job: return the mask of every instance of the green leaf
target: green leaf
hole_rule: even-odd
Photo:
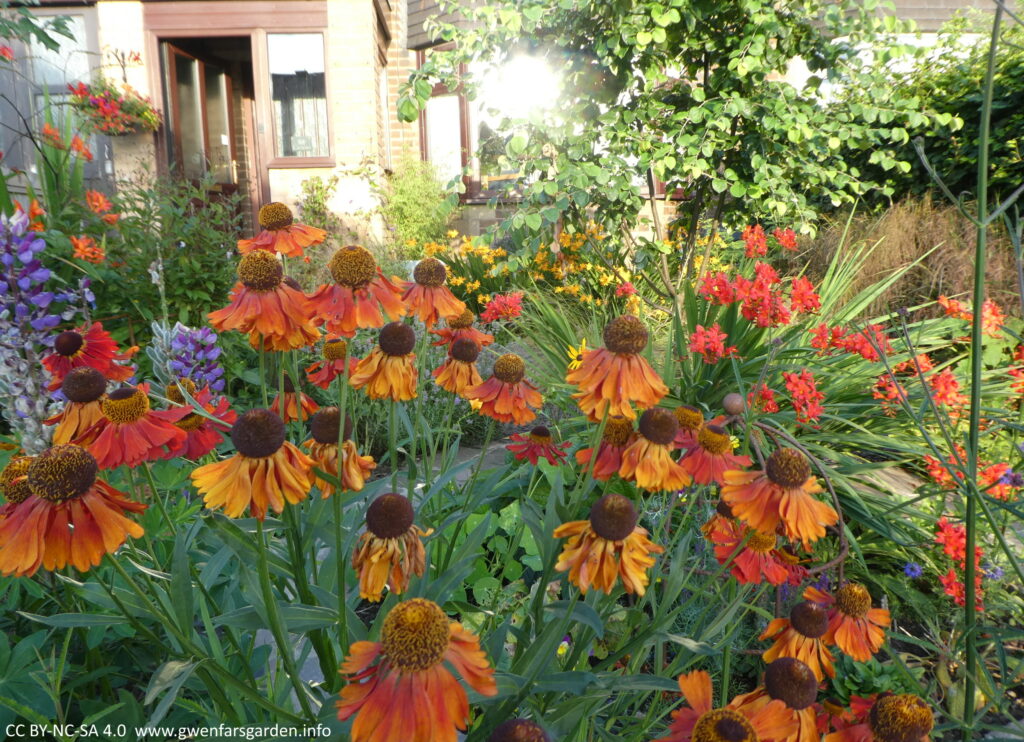
[[[639,31],[636,36],[636,41],[637,45],[642,47],[646,46],[650,44],[653,38],[651,33],[646,31]]]
[[[21,611],[17,611],[18,614],[30,620],[50,626],[58,628],[104,626],[127,623],[127,619],[123,616],[98,614],[63,613],[46,616]]]
[[[506,147],[506,152],[511,159],[516,159],[525,151],[528,144],[528,137],[523,134],[515,134],[509,141]]]
[[[151,678],[145,695],[144,704],[149,705],[162,691],[166,693],[147,721],[148,726],[158,724],[164,717],[177,697],[182,686],[188,679],[197,666],[197,663],[179,660],[170,660],[158,668]]]
[[[585,603],[577,602],[574,607],[571,601],[559,600],[544,606],[545,610],[549,610],[557,616],[566,618],[568,609],[572,606],[571,618],[587,626],[593,630],[596,638],[601,639],[604,635],[604,623],[597,611]]]
[[[524,218],[526,226],[533,231],[539,230],[543,222],[541,215],[537,213],[528,213]]]

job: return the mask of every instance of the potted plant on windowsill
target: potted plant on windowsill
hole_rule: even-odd
[[[156,131],[159,127],[163,119],[148,97],[141,95],[125,82],[117,83],[102,77],[97,77],[95,81],[88,85],[80,82],[76,85],[67,85],[71,95],[71,105],[83,113],[96,132],[112,136],[134,133],[140,131]]]

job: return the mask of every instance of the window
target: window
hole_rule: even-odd
[[[67,31],[73,35],[71,39],[59,34],[51,34],[52,38],[60,44],[57,50],[50,50],[33,38],[30,45],[30,52],[33,70],[33,81],[41,87],[65,89],[66,84],[89,80],[91,61],[86,50],[86,25],[84,15],[68,16]]]
[[[329,157],[328,121],[325,80],[325,61],[323,37],[320,33],[267,34],[271,95],[274,129],[274,150],[277,157]]]

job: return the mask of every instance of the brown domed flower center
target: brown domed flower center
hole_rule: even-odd
[[[783,701],[792,710],[802,710],[812,705],[817,698],[818,682],[812,670],[804,663],[794,658],[783,657],[770,662],[765,671],[765,689],[771,698]]]
[[[379,496],[370,504],[366,514],[366,521],[367,529],[375,536],[382,539],[398,538],[407,533],[413,524],[414,514],[411,502],[407,497],[396,493],[386,493]]]
[[[732,451],[732,441],[727,431],[722,427],[715,425],[704,425],[699,431],[697,437],[698,442],[703,449],[714,455],[721,455]]]
[[[187,415],[183,418],[175,423],[176,426],[181,429],[187,431],[193,431],[200,428],[206,418],[194,412]]]
[[[334,280],[337,284],[351,288],[358,288],[364,286],[374,279],[377,273],[377,264],[371,253],[363,247],[355,245],[348,245],[337,250],[328,263],[328,267]]]
[[[466,329],[472,326],[476,318],[473,312],[466,308],[462,313],[454,317],[447,318],[446,323],[450,329]]]
[[[74,356],[83,346],[85,342],[83,336],[76,331],[70,330],[59,333],[54,340],[54,349],[58,354],[68,357]]]
[[[765,469],[768,479],[784,488],[789,489],[800,487],[811,477],[811,469],[807,458],[797,450],[790,448],[781,448],[772,453],[767,460]]]
[[[631,354],[636,354],[643,350],[648,340],[648,332],[640,320],[632,315],[624,315],[614,319],[606,325],[603,335],[605,345],[608,350],[614,353]]]
[[[730,519],[734,517],[731,507],[726,501],[720,499],[716,506],[716,512],[721,516]]]
[[[758,738],[756,733],[752,726],[745,716],[732,709],[724,708],[710,711],[705,713],[699,718],[694,726],[691,737],[692,742],[757,742]]]
[[[322,353],[325,360],[332,361],[344,360],[347,356],[347,341],[340,339],[333,339],[325,342]]]
[[[908,694],[883,696],[879,698],[871,708],[869,725],[876,740],[880,742],[917,742],[931,732],[934,722],[933,714],[927,703],[920,698]]]
[[[149,399],[145,393],[137,387],[125,386],[114,390],[105,398],[101,402],[101,410],[107,419],[116,424],[125,424],[134,422],[142,418],[150,409]]]
[[[291,211],[285,204],[278,202],[272,202],[262,206],[259,211],[258,216],[258,220],[261,228],[272,231],[284,229],[293,223],[293,216]]]
[[[538,445],[551,444],[552,442],[552,437],[549,429],[545,426],[536,426],[530,431],[529,438],[530,442]]]
[[[665,408],[650,408],[641,415],[638,427],[640,432],[647,440],[660,445],[667,445],[673,441],[678,431],[678,423],[674,414]]]
[[[687,405],[683,405],[673,410],[680,428],[686,431],[691,432],[699,430],[702,426],[704,421],[703,413],[698,409]]]
[[[844,585],[835,592],[836,607],[845,614],[855,619],[864,617],[871,608],[871,596],[863,585],[851,582]]]
[[[244,413],[231,428],[230,437],[238,453],[249,458],[262,458],[271,456],[281,448],[286,438],[286,427],[279,415],[269,409],[257,408]]]
[[[820,604],[808,601],[795,604],[790,613],[790,622],[795,631],[805,637],[813,639],[818,639],[826,633],[829,621],[827,609]]]
[[[401,672],[415,672],[425,670],[440,664],[449,646],[449,620],[437,603],[419,598],[415,598],[395,605],[384,620],[381,633],[381,645],[387,661]]]
[[[542,727],[534,721],[522,719],[512,719],[501,723],[494,730],[489,738],[488,742],[550,742],[550,738]]]
[[[415,332],[411,326],[401,322],[393,322],[384,326],[379,333],[379,346],[386,355],[393,356],[405,356],[412,352],[415,346],[416,340]]]
[[[621,416],[616,416],[607,418],[602,436],[602,440],[610,445],[618,447],[625,446],[633,432],[633,426],[631,421]]]
[[[107,381],[102,373],[92,367],[84,366],[71,370],[64,379],[61,386],[62,393],[69,401],[82,404],[92,402],[100,398],[106,390]]]
[[[23,502],[31,493],[27,478],[28,471],[36,457],[30,456],[13,457],[0,473],[0,491],[8,503],[17,504]]]
[[[481,351],[480,345],[475,341],[469,338],[458,338],[452,344],[450,350],[450,355],[457,360],[466,363],[472,363],[476,361]]]
[[[286,286],[297,291],[301,291],[302,289],[300,284],[293,276],[282,276],[281,283]]]
[[[323,408],[312,416],[309,421],[310,432],[317,443],[337,445],[339,437],[339,429],[340,413],[337,406]],[[346,415],[344,439],[350,439],[353,425],[351,417]]]
[[[598,536],[609,541],[623,541],[635,530],[638,519],[637,512],[629,499],[622,495],[614,493],[608,493],[595,502],[591,509],[589,517],[591,527]]]
[[[95,483],[98,470],[98,466],[94,457],[82,447],[71,444],[52,446],[36,457],[29,467],[27,474],[28,485],[32,493],[41,498],[59,503],[85,494]]]
[[[238,277],[245,287],[256,292],[266,292],[277,288],[281,283],[283,275],[283,268],[280,262],[273,253],[261,249],[257,249],[243,256],[240,261],[237,268]]]
[[[500,381],[511,384],[516,384],[523,380],[525,373],[525,362],[521,357],[515,354],[504,354],[498,358],[494,365],[493,371],[493,375]]]
[[[446,281],[446,266],[439,260],[432,257],[427,257],[420,261],[413,270],[413,277],[416,283],[424,286],[433,287],[440,286]]]
[[[293,382],[289,374],[284,374],[281,380],[281,388],[285,394],[294,394],[296,390]]]
[[[757,553],[767,553],[776,547],[776,537],[774,533],[768,533],[766,534],[756,530],[752,530],[749,538],[746,544],[746,548]]]
[[[185,378],[179,378],[176,383],[172,383],[166,386],[165,392],[168,400],[176,404],[182,405],[187,402],[182,390],[194,399],[197,391],[197,386],[191,379]]]

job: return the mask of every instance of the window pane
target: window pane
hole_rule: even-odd
[[[442,183],[446,183],[462,174],[462,159],[460,103],[458,95],[442,95],[429,98],[426,108],[427,146],[427,159],[433,164]]]
[[[325,157],[329,155],[323,38],[320,33],[307,34],[269,34],[267,38],[275,137],[275,154],[282,157]]]
[[[175,81],[179,116],[180,120],[176,122],[181,136],[181,155],[183,174],[189,178],[201,178],[206,171],[206,158],[203,135],[198,63],[193,59],[176,54],[175,63]]]
[[[86,49],[86,37],[85,20],[83,16],[70,16],[66,29],[74,36],[72,40],[60,34],[50,33],[51,37],[59,43],[59,49],[52,52],[33,38],[30,45],[30,52],[32,59],[34,80],[38,85],[46,87],[62,87],[66,84],[81,81],[89,81],[90,59]]]

